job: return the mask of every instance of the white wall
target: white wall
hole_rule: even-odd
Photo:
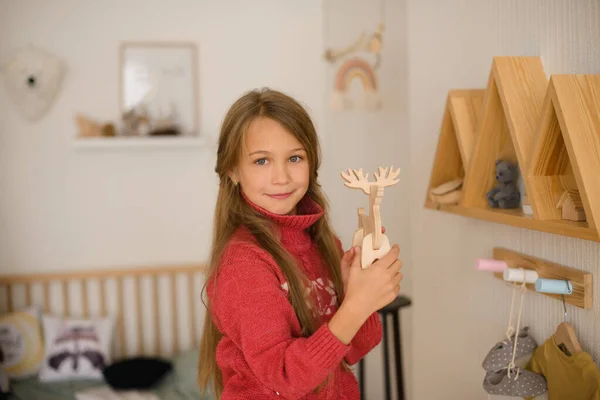
[[[0,57],[23,45],[31,42],[62,57],[69,69],[62,93],[50,113],[37,124],[25,123],[12,109],[4,90],[0,92],[0,179],[2,187],[0,238],[0,264],[5,271],[57,270],[94,267],[204,261],[210,244],[212,213],[217,186],[214,171],[214,139],[208,147],[99,150],[73,149],[72,144],[76,129],[73,116],[79,112],[101,120],[115,120],[119,116],[118,51],[122,40],[191,40],[199,46],[199,116],[201,133],[216,138],[225,110],[244,90],[265,85],[284,90],[306,103],[319,127],[323,120],[324,67],[321,58],[321,7],[318,1],[286,4],[272,0],[250,3],[242,1],[214,2],[189,1],[163,2],[129,1],[62,1],[58,2],[2,0],[0,19]]]
[[[600,244],[475,220],[422,209],[439,131],[447,91],[452,88],[485,87],[492,57],[496,55],[541,55],[547,73],[600,73],[600,5],[596,0],[540,1],[421,0],[409,2],[409,97],[411,173],[411,228],[413,248],[414,288],[414,399],[488,399],[482,387],[484,372],[480,365],[488,351],[504,334],[509,315],[510,293],[502,283],[488,274],[473,271],[476,257],[491,257],[493,247],[502,246],[594,273],[594,309],[585,311],[568,306],[569,317],[583,346],[599,362],[600,354],[598,260],[600,256]],[[530,326],[534,338],[541,344],[552,334],[563,317],[562,303],[542,295],[531,293],[525,299],[523,322]]]
[[[147,2],[139,0],[94,2],[89,0],[33,1],[0,0],[0,60],[22,45],[32,43],[61,56],[68,66],[68,74],[59,98],[47,116],[36,124],[25,123],[12,108],[4,90],[0,90],[0,273],[65,270],[205,261],[210,243],[213,209],[216,192],[214,140],[227,107],[246,89],[266,85],[286,91],[308,105],[325,147],[321,180],[331,200],[333,224],[347,246],[356,227],[356,207],[369,205],[367,197],[343,186],[339,172],[348,168],[363,168],[372,174],[380,164],[402,168],[400,184],[386,191],[383,206],[383,221],[391,240],[400,244],[405,265],[404,293],[411,294],[410,238],[408,229],[409,151],[406,123],[406,28],[404,3],[355,0],[284,2],[273,0],[255,0]],[[118,52],[121,41],[192,40],[199,46],[199,116],[201,132],[210,139],[207,147],[82,149],[72,147],[76,129],[73,117],[78,111],[100,120],[115,120],[119,116]],[[345,46],[363,30],[370,33],[382,19],[385,25],[383,61],[379,76],[384,109],[377,112],[334,113],[327,108],[335,70],[322,59],[325,46]],[[383,386],[381,347],[367,357],[367,399],[381,399]],[[411,349],[410,310],[401,315],[405,350]]]

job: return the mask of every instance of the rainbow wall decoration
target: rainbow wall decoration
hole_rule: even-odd
[[[331,107],[336,110],[352,109],[354,105],[350,97],[349,89],[354,79],[358,79],[362,83],[363,94],[362,99],[358,105],[369,110],[374,110],[381,107],[381,103],[377,89],[377,83],[374,71],[370,64],[362,58],[353,58],[344,62],[340,67],[337,72],[334,84],[334,89],[331,100]]]

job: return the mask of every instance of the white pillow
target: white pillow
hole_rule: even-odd
[[[39,376],[40,381],[53,381],[76,378],[91,379],[103,379],[102,370],[111,363],[111,356],[110,352],[113,334],[114,322],[113,318],[86,319],[64,318],[44,315],[42,319],[45,347],[45,358]]]
[[[18,379],[33,376],[38,372],[43,360],[44,354],[44,349],[42,340],[41,329],[38,309],[31,307],[24,310],[9,313],[0,317],[0,350],[2,354],[0,358],[0,366],[8,378]]]

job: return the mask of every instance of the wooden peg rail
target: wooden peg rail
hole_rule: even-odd
[[[508,268],[521,268],[534,270],[538,273],[538,278],[566,280],[570,281],[573,287],[572,294],[564,296],[566,303],[585,309],[590,309],[593,305],[593,296],[592,275],[593,274],[527,255],[503,248],[493,248],[493,259],[500,260],[507,262]],[[528,289],[541,294],[552,297],[562,302],[562,295],[536,292],[535,284],[526,284]],[[493,276],[503,280],[503,273],[497,271]]]

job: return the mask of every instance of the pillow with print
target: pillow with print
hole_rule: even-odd
[[[114,320],[110,318],[87,319],[65,318],[44,315],[42,319],[45,347],[45,356],[39,376],[40,381],[44,382],[78,378],[87,379],[103,379],[102,371],[111,361],[110,350],[113,336]]]
[[[38,310],[34,306],[23,310],[11,312],[0,316],[0,351],[2,354],[0,361],[0,367],[5,375],[11,379],[18,379],[30,377],[37,374],[43,361],[44,351]]]

